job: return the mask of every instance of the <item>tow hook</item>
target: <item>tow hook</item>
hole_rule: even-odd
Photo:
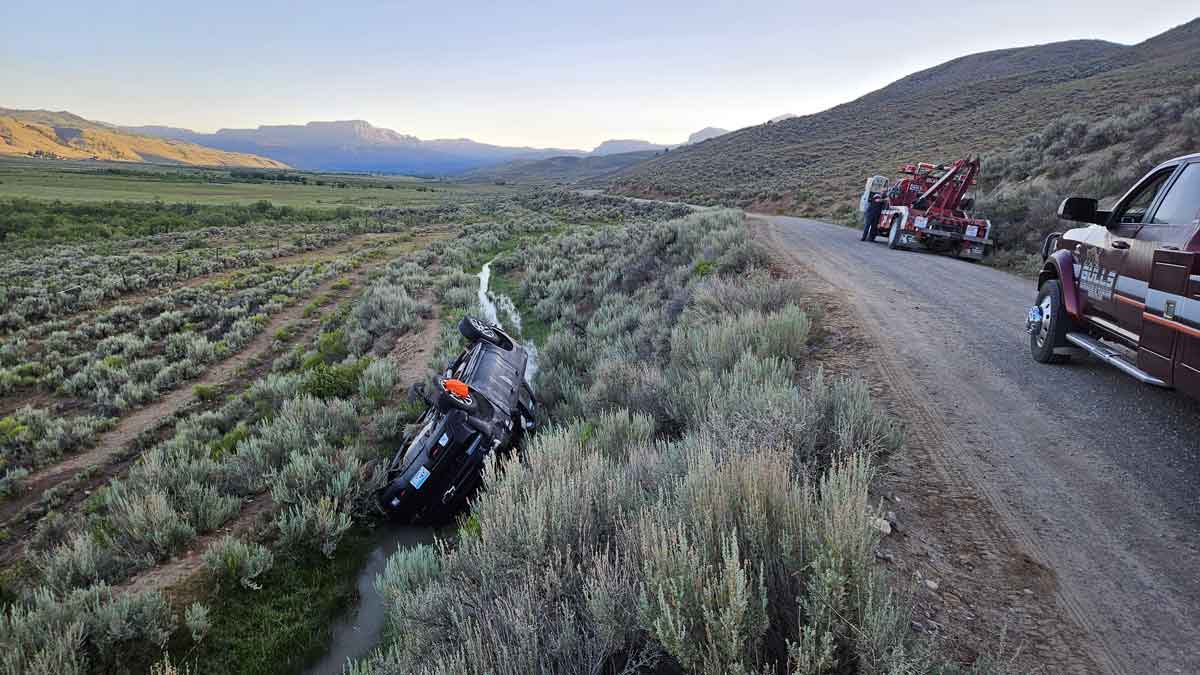
[[[448,504],[453,498],[455,494],[456,490],[456,486],[452,486],[448,489],[447,489],[443,495],[441,500],[443,504]]]
[[[1026,332],[1031,335],[1035,334],[1040,327],[1043,319],[1041,307],[1036,305],[1029,308],[1027,318]]]

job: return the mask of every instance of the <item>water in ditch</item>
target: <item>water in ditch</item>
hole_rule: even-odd
[[[359,599],[356,607],[334,625],[330,649],[322,659],[307,670],[306,675],[337,675],[342,673],[347,662],[365,657],[379,644],[386,619],[386,610],[383,599],[375,587],[375,577],[384,571],[388,558],[399,550],[425,543],[433,543],[435,531],[424,527],[385,525],[380,528],[375,545],[358,575],[357,584]],[[483,318],[504,328],[506,320],[510,332],[521,333],[521,318],[519,312],[509,297],[490,293],[491,262],[485,264],[479,274],[478,298]],[[532,383],[537,367],[537,349],[530,341],[525,344],[529,359],[525,378]]]
[[[507,295],[490,293],[489,286],[491,275],[491,266],[492,260],[484,264],[478,276],[480,281],[478,292],[478,299],[484,319],[520,337],[522,328],[520,314],[512,300]],[[528,356],[528,363],[526,371],[526,381],[532,384],[533,379],[536,374],[538,354],[536,347],[530,340],[523,343]]]
[[[322,659],[307,670],[307,675],[340,675],[348,661],[365,657],[379,644],[386,618],[386,610],[383,599],[375,587],[375,577],[384,571],[388,558],[399,550],[433,542],[435,531],[430,528],[386,524],[379,529],[376,542],[358,576],[357,585],[359,600],[356,607],[333,626],[331,647]]]

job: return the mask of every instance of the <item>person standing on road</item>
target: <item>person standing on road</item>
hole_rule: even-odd
[[[883,210],[888,202],[882,192],[871,192],[868,197],[866,207],[864,210],[864,225],[861,239],[864,241],[870,241],[874,240],[878,223]]]

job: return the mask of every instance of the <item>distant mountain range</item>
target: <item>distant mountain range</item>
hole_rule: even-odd
[[[183,128],[159,125],[123,126],[93,121],[65,111],[0,109],[0,154],[40,156],[63,159],[94,159],[281,168],[292,167],[305,170],[376,172],[431,176],[450,176],[511,163],[521,164],[544,159],[583,158],[665,150],[674,147],[635,139],[607,140],[592,150],[498,146],[463,138],[424,140],[361,120],[315,121],[300,125],[265,125],[252,129],[221,129],[211,134]],[[685,145],[721,135],[727,131],[709,127],[691,135]],[[578,166],[607,172],[627,159],[614,162],[588,162]]]
[[[607,140],[602,143],[592,150],[591,154],[596,156],[622,154],[651,151],[659,151],[691,144],[697,143],[729,133],[728,130],[712,127],[707,127],[690,135],[688,139],[682,144],[676,145],[656,144],[645,140],[627,139]]]
[[[690,135],[685,143],[675,146],[661,145],[642,140],[610,140],[598,145],[589,156],[559,156],[538,160],[519,160],[499,165],[478,169],[462,174],[462,178],[471,181],[484,181],[544,185],[599,185],[624,171],[672,150],[714,139],[730,132],[721,128],[707,127]]]
[[[574,149],[497,146],[466,139],[444,139],[426,140],[373,125],[363,120],[316,121],[301,125],[283,125],[261,126],[255,129],[222,129],[210,134],[180,128],[161,126],[121,127],[127,132],[188,142],[228,151],[262,155],[301,169],[380,172],[433,176],[452,175],[515,162],[521,163],[550,158],[597,156],[661,150],[672,147],[634,139],[606,140],[590,152]],[[693,138],[707,139],[725,132],[711,127],[693,134]]]
[[[301,125],[260,126],[254,129],[221,129],[212,134],[170,127],[154,126],[122,127],[129,132],[185,141],[224,150],[263,155],[301,169],[398,173],[417,175],[446,175],[520,159],[538,159],[552,156],[588,154],[580,150],[497,146],[464,139],[424,140],[388,129],[376,127],[363,120],[316,121]]]
[[[62,111],[0,109],[0,155],[41,157],[49,159],[102,160],[168,163],[211,166],[239,166],[265,168],[287,168],[285,163],[250,154],[217,150],[182,141],[151,137],[147,135],[130,133]]]
[[[591,154],[599,156],[648,151],[657,151],[665,149],[672,146],[652,143],[644,140],[628,139],[615,139],[604,141],[592,150]]]

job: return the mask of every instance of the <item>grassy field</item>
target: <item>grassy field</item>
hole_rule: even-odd
[[[366,209],[389,207],[427,206],[509,192],[504,187],[492,185],[463,186],[451,183],[400,176],[371,176],[359,174],[324,174],[290,171],[263,172],[264,176],[284,174],[303,178],[306,183],[265,180],[258,182],[235,178],[236,169],[176,167],[106,162],[75,162],[2,158],[0,162],[0,199],[20,197],[46,201],[59,200],[66,202],[155,201],[203,204],[250,204],[264,200],[276,205],[298,208],[335,208],[345,206]]]

